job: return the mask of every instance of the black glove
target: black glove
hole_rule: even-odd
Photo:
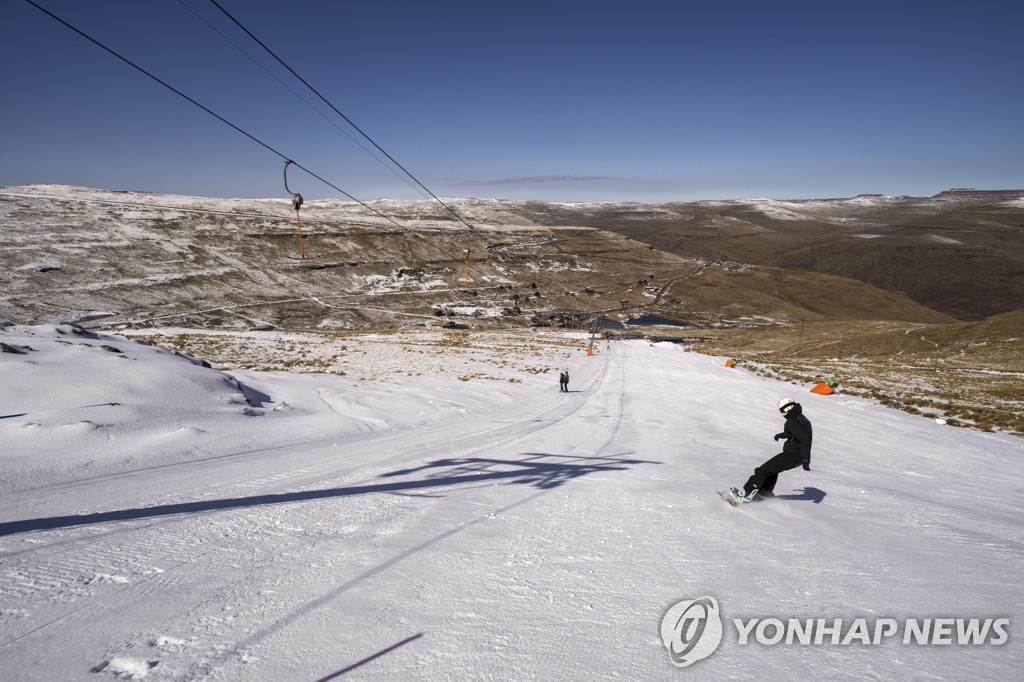
[[[787,434],[784,432],[780,432],[782,433],[779,433],[774,436],[774,440],[778,441],[779,440],[787,437]]]
[[[802,469],[806,471],[810,471],[809,460],[804,460],[802,463]]]

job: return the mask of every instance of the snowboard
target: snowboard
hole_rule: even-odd
[[[753,498],[749,499],[735,495],[731,490],[727,490],[723,491],[718,491],[718,494],[728,503],[735,508],[740,505],[758,501],[762,499],[759,495],[755,493]]]

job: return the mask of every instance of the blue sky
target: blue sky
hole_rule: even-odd
[[[951,187],[1024,189],[1024,3],[1017,1],[933,2],[606,2],[315,0],[220,0],[220,4],[437,195],[580,201],[679,201],[752,197],[819,198],[872,193],[930,195]],[[0,35],[4,96],[0,112],[0,185],[55,183],[220,197],[284,197],[281,159],[56,22],[23,0],[4,0]],[[36,2],[317,174],[361,200],[423,197],[341,131],[371,147],[206,0],[36,0]],[[295,168],[288,183],[308,199],[342,196]],[[311,108],[256,64],[253,58],[317,108]]]

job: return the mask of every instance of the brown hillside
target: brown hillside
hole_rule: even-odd
[[[892,291],[899,291],[920,304],[966,321],[1024,307],[1024,191],[991,192],[985,191],[946,192],[929,198],[899,197],[864,197],[836,200],[773,202],[761,200],[654,205],[573,205],[543,210],[536,204],[526,204],[517,210],[545,225],[568,221],[618,232],[666,251],[686,256],[807,270],[850,278]]]
[[[1021,399],[1024,374],[1024,311],[1013,311],[976,322],[929,325],[911,325],[888,322],[817,322],[799,326],[709,331],[717,340],[707,347],[741,359],[742,365],[760,373],[802,382],[806,388],[826,376],[840,381],[840,392],[875,398],[881,402],[913,412],[989,429],[998,428],[1024,434],[1024,403]]]

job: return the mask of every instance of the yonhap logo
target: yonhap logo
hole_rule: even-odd
[[[775,617],[733,618],[729,635],[730,645],[787,646],[843,646],[880,647],[887,644],[938,646],[1003,646],[1010,640],[1010,617],[878,618],[805,617],[797,618]],[[712,596],[677,602],[667,610],[661,621],[660,634],[672,664],[678,667],[687,667],[709,656],[717,650],[726,634],[727,623],[722,620],[718,602]]]
[[[711,655],[722,641],[723,629],[717,601],[711,597],[702,597],[697,599],[679,602],[672,606],[664,615],[661,625],[661,636],[663,644],[668,650],[671,662],[678,667],[686,667]]]

